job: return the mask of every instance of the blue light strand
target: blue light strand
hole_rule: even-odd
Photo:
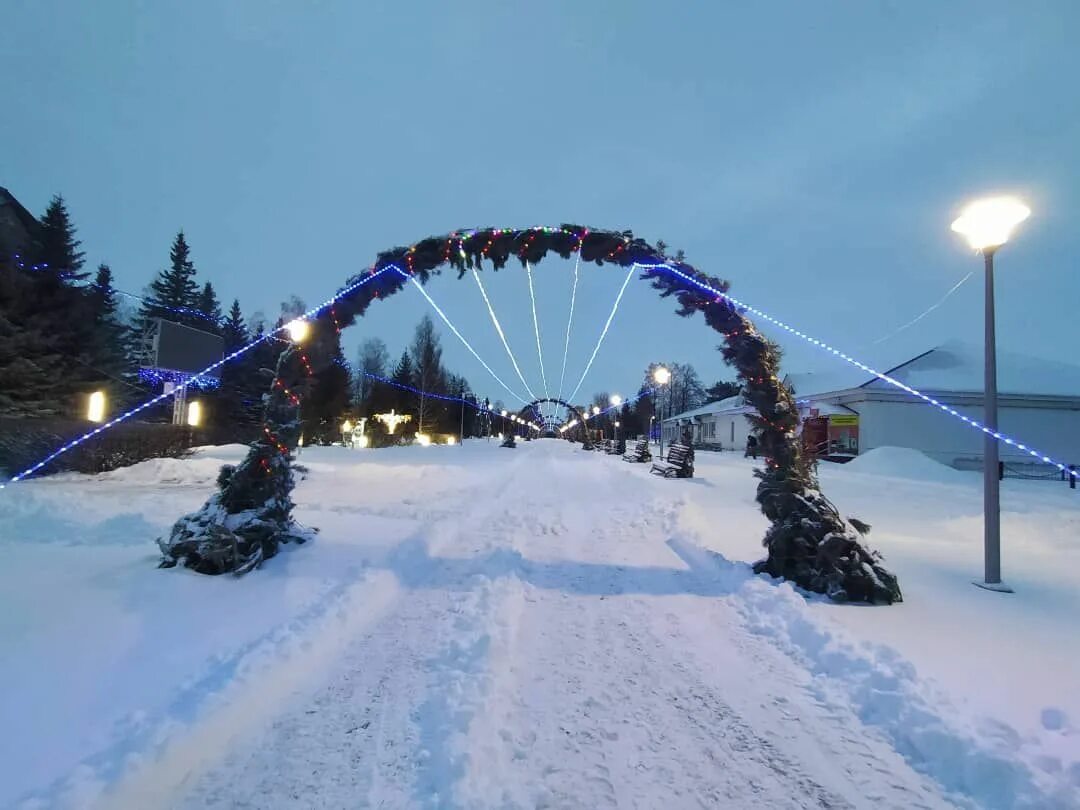
[[[557,399],[562,399],[563,395],[565,380],[565,375],[572,324],[576,300],[576,291],[578,286],[579,276],[580,251],[577,251],[575,256],[574,275],[568,320],[567,324],[564,349],[564,356],[563,360]]]
[[[608,332],[610,326],[619,306],[628,284],[634,273],[636,264],[631,266],[631,268],[626,277],[619,292],[595,347],[582,375],[573,391],[568,399],[573,400],[584,381]]]
[[[106,288],[94,282],[89,282],[84,286],[88,288],[108,289],[117,294],[165,311],[194,316],[204,319],[219,326],[226,322],[226,317],[216,318],[210,314],[194,308],[186,307],[172,307],[164,305],[157,301],[140,296],[115,287]],[[21,269],[36,271],[50,267],[48,263],[41,263],[28,266],[20,260],[20,254],[15,253],[14,256],[17,266]]]
[[[530,263],[526,261],[525,266],[532,311],[538,355],[539,364],[541,372],[544,394],[544,398],[549,398],[549,393],[542,353],[541,339],[538,321],[532,273]]]
[[[187,382],[187,387],[199,390],[214,390],[220,386],[220,379],[212,376],[196,379],[186,372],[152,368],[140,368],[138,374],[141,382],[153,385],[169,382],[177,384]]]
[[[538,398],[529,386],[522,373],[514,355],[509,346],[503,330],[481,280],[478,271],[473,267],[472,273],[487,307],[494,326],[510,359],[514,369],[527,392],[534,399]]]
[[[187,381],[178,385],[173,390],[157,395],[124,413],[65,444],[32,466],[13,476],[5,483],[0,483],[0,490],[20,481],[33,474],[61,455],[154,405],[176,395],[180,391],[192,386],[193,382],[244,354],[287,327],[283,326],[252,341],[195,374]],[[398,269],[395,265],[389,265],[377,271],[372,270],[371,274],[360,281],[344,289],[322,304],[309,310],[300,317],[309,318],[317,315],[323,310],[376,278],[391,268]]]
[[[491,413],[491,408],[485,408],[478,403],[466,398],[449,395],[445,395],[426,392],[416,387],[398,382],[380,375],[360,370],[355,371],[366,377],[424,397],[468,405],[479,411]]]
[[[1080,479],[1080,470],[1070,470],[1067,465],[1054,459],[1040,451],[986,426],[928,395],[854,358],[823,341],[817,339],[758,309],[743,302],[665,263],[645,264],[634,262],[633,268],[668,271],[691,284],[756,316],[807,342],[824,350],[867,373],[918,398],[996,440],[1026,453],[1037,460],[1057,468],[1061,472]]]
[[[522,403],[528,403],[526,399],[515,392],[498,376],[478,354],[452,323],[443,311],[415,278],[394,265],[393,268],[404,278],[411,282],[414,286],[424,297],[448,327],[469,351],[505,390]]]

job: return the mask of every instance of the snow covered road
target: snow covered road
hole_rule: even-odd
[[[313,545],[291,549],[244,580],[209,579],[181,571],[154,572],[145,546],[133,559],[142,567],[127,574],[162,583],[139,609],[161,618],[192,600],[190,622],[206,629],[227,612],[224,634],[249,632],[250,640],[229,652],[225,641],[188,661],[173,659],[175,684],[157,704],[142,694],[108,736],[49,787],[31,783],[10,797],[21,807],[436,808],[805,808],[1076,807],[1068,762],[1041,774],[1010,749],[969,730],[893,650],[855,644],[791,587],[753,576],[746,564],[724,558],[692,527],[714,502],[750,515],[728,525],[712,518],[707,534],[760,532],[750,511],[754,485],[746,465],[686,482],[649,477],[646,465],[632,465],[551,440],[506,450],[478,441],[461,448],[415,448],[359,453],[338,448],[305,449],[300,461],[310,470],[296,492],[299,519],[322,529]],[[33,483],[19,517],[41,517],[57,494],[80,486],[88,503],[116,484],[129,494],[124,508],[138,512],[137,473]],[[162,677],[150,659],[162,644],[206,645],[195,632],[160,622],[142,643],[136,679]],[[217,460],[165,462],[145,496],[158,508],[162,479],[210,480]]]
[[[318,807],[768,807],[945,806],[939,796],[884,743],[850,731],[859,721],[789,697],[801,677],[788,661],[750,633],[722,598],[731,587],[712,572],[695,571],[668,545],[674,501],[651,479],[615,460],[572,451],[564,443],[540,442],[494,456],[473,492],[417,508],[422,527],[383,562],[405,588],[377,625],[350,644],[316,693],[273,721],[271,729],[242,742],[223,764],[194,778],[187,807]],[[424,520],[424,511],[434,506],[435,519]]]

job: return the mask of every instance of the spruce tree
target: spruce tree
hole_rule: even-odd
[[[261,347],[257,347],[226,364],[221,371],[221,381],[217,397],[221,422],[231,440],[241,442],[250,441],[256,437],[261,416],[262,396],[269,382],[259,371],[259,358],[257,353]],[[251,340],[238,300],[234,301],[222,324],[222,334],[224,341],[224,350],[227,355],[248,344]]]
[[[93,321],[93,361],[97,370],[114,381],[130,371],[125,342],[125,328],[120,322],[118,314],[118,304],[111,269],[108,264],[100,264],[93,283],[89,288],[88,295]]]
[[[199,319],[198,328],[221,335],[222,312],[216,294],[211,282],[207,281],[198,296],[195,303],[196,315]]]
[[[25,406],[24,415],[35,416],[73,413],[79,395],[101,380],[102,374],[94,370],[95,327],[89,290],[76,284],[89,276],[81,271],[84,262],[74,224],[61,196],[56,195],[39,221],[36,245],[31,253],[33,269],[14,271],[22,276],[13,282],[20,298],[8,310],[9,325],[17,331],[26,331],[8,349],[11,362],[7,370],[18,378],[25,377],[30,390],[25,395],[15,390],[9,394],[10,399],[37,403]]]
[[[206,321],[191,311],[197,309],[199,291],[195,280],[196,270],[190,258],[190,249],[182,229],[175,238],[170,250],[170,264],[168,269],[162,270],[150,285],[150,295],[140,308],[139,321],[142,326],[155,317],[203,329]]]
[[[406,349],[402,354],[391,378],[399,386],[407,386],[411,389],[415,384],[415,371],[409,354]],[[410,412],[414,394],[407,390],[396,387],[391,405],[399,413]]]
[[[249,342],[249,333],[243,317],[238,299],[234,299],[228,314],[222,322],[222,333],[224,340],[225,353],[229,354]]]
[[[62,196],[58,194],[52,198],[46,211],[39,221],[38,244],[35,254],[35,264],[45,266],[39,271],[46,276],[65,283],[79,282],[87,279],[90,274],[81,272],[84,262],[84,253],[78,249],[82,243],[74,237],[76,231]]]
[[[66,374],[70,365],[60,348],[61,335],[51,328],[51,320],[38,317],[36,311],[36,294],[41,285],[40,280],[10,264],[0,265],[0,416],[43,417],[63,414],[66,406],[65,397],[69,392]]]

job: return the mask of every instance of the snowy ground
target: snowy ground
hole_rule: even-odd
[[[907,602],[890,608],[836,607],[749,572],[765,523],[755,509],[749,461],[700,453],[698,479],[661,481],[637,466],[547,440],[505,450],[488,443],[375,451],[311,448],[300,458],[310,471],[296,492],[299,519],[322,529],[318,541],[286,552],[243,580],[155,570],[154,537],[209,493],[220,462],[239,458],[243,448],[212,448],[187,461],[160,460],[96,477],[62,476],[0,491],[0,807],[460,807],[464,808],[739,807],[1080,807],[1080,657],[1074,629],[1080,616],[1080,495],[1059,484],[1007,481],[1003,495],[1006,579],[1018,593],[996,595],[969,585],[981,570],[980,478],[888,449],[823,473],[823,487],[845,512],[875,524],[872,538],[899,574]]]

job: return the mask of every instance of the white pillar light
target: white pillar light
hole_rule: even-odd
[[[102,391],[95,391],[90,394],[88,399],[87,416],[88,421],[99,423],[104,421],[106,406],[106,394]]]
[[[197,401],[193,401],[189,403],[188,402],[186,419],[188,426],[195,427],[201,426],[202,418],[201,402]]]

